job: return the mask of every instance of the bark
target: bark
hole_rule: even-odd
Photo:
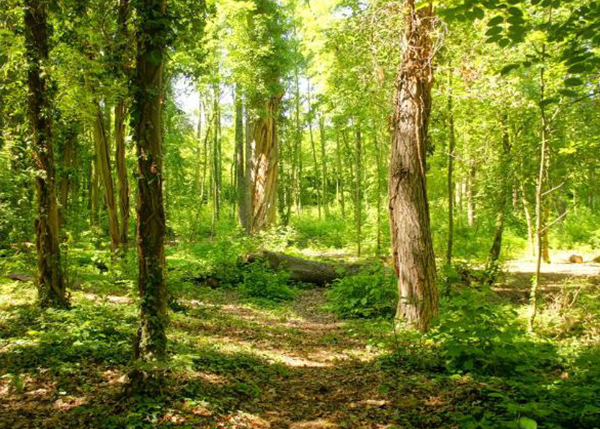
[[[295,121],[294,140],[295,140],[293,173],[294,199],[297,212],[299,215],[302,210],[302,140],[302,134],[300,118],[300,99],[299,76],[298,69],[296,66],[295,71]]]
[[[276,199],[277,195],[277,177],[278,151],[276,133],[276,115],[281,97],[273,96],[268,99],[258,115],[253,121],[251,142],[252,150],[251,166],[249,170],[250,214],[249,232],[253,234],[269,227],[275,223],[277,211]]]
[[[377,133],[377,129],[374,125],[374,140],[375,150],[376,172],[377,175],[376,180],[376,194],[377,214],[376,218],[377,228],[377,255],[380,256],[382,251],[382,233],[381,229],[382,223],[381,215],[382,207],[382,182],[381,180],[382,176],[383,162],[382,158],[380,145]]]
[[[447,182],[448,200],[448,234],[446,256],[446,264],[450,266],[452,263],[453,239],[454,227],[454,184],[453,176],[454,170],[455,144],[455,132],[453,110],[452,81],[452,73],[450,70],[449,75],[448,116],[449,114],[448,123],[449,140],[448,157]]]
[[[509,180],[510,174],[509,163],[510,149],[510,142],[507,127],[507,116],[504,115],[502,126],[503,130],[502,141],[502,155],[501,155],[499,183],[501,188],[498,197],[498,202],[497,213],[495,221],[495,230],[494,237],[487,261],[487,268],[491,269],[497,264],[501,251],[503,231],[506,211],[512,185]]]
[[[361,257],[362,233],[362,156],[362,134],[360,128],[357,128],[355,135],[355,168],[356,172],[355,189],[355,223],[357,246],[357,255]]]
[[[325,147],[326,141],[324,118],[322,114],[319,121],[320,137],[321,160],[322,168],[322,185],[321,198],[324,209],[325,218],[329,218],[329,210],[327,194],[328,185],[327,164]]]
[[[121,227],[119,241],[123,246],[127,246],[128,240],[129,210],[130,210],[129,197],[129,186],[127,174],[127,170],[125,156],[126,151],[125,142],[125,105],[123,101],[119,101],[115,107],[115,130],[116,152],[116,166],[118,183],[120,218],[120,223]]]
[[[238,208],[238,217],[241,224],[246,230],[247,228],[246,224],[247,218],[246,210],[245,185],[244,144],[244,137],[243,108],[241,96],[239,88],[236,87],[235,96],[235,158],[236,172],[235,176],[236,184],[236,193]]]
[[[474,199],[475,189],[476,165],[472,160],[469,170],[469,173],[467,179],[466,197],[467,199],[467,215],[468,225],[471,227],[475,225],[475,203]]]
[[[545,111],[544,103],[545,97],[545,78],[544,67],[540,71],[540,100],[541,136],[539,172],[536,188],[536,223],[535,228],[537,252],[536,255],[536,269],[530,292],[530,305],[529,330],[533,332],[535,320],[537,313],[537,292],[539,285],[541,274],[541,268],[544,246],[543,241],[543,235],[545,229],[543,219],[544,188],[546,173],[548,134],[547,136],[548,126]]]
[[[409,325],[423,331],[428,330],[432,320],[438,312],[438,293],[435,281],[436,271],[430,227],[429,210],[426,189],[426,145],[429,115],[431,110],[431,88],[433,81],[431,62],[433,55],[433,47],[429,36],[434,18],[430,6],[416,10],[414,0],[406,0],[406,28],[403,43],[403,54],[396,80],[396,89],[392,128],[392,140],[389,182],[389,198],[392,256],[395,272],[398,278],[399,298],[396,318],[404,318]]]
[[[60,204],[61,218],[61,222],[63,224],[68,204],[68,197],[72,182],[72,170],[75,161],[76,145],[78,134],[75,130],[67,129],[63,148],[62,149],[62,175],[59,188],[59,197],[58,199]],[[67,124],[67,127],[76,126],[73,124]]]
[[[122,245],[126,247],[128,242],[128,230],[130,210],[129,193],[129,187],[125,155],[126,155],[125,136],[125,122],[127,110],[124,98],[118,100],[114,108],[115,124],[116,168],[117,173],[119,206],[121,230],[119,239]],[[129,71],[126,65],[128,58],[126,52],[126,48],[130,38],[127,27],[129,14],[129,0],[119,0],[118,18],[117,27],[117,49],[118,53],[116,66],[120,73],[122,78],[126,80],[129,76]]]
[[[37,0],[25,0],[24,19],[26,54],[28,65],[27,83],[28,87],[28,111],[29,123],[32,139],[32,149],[34,165],[37,173],[35,177],[37,210],[37,217],[35,222],[37,257],[37,269],[36,282],[40,306],[68,307],[63,274],[61,268],[61,257],[59,243],[59,221],[58,204],[55,192],[55,172],[52,139],[52,130],[51,97],[49,93],[48,71],[47,66],[49,52],[47,14],[47,5],[45,1]]]
[[[356,274],[365,269],[365,267],[358,265],[333,264],[308,260],[278,252],[264,251],[247,255],[242,262],[247,263],[251,263],[260,260],[265,261],[270,268],[274,270],[286,271],[290,276],[290,280],[298,282],[310,283],[322,286],[332,283],[335,280],[341,278],[346,275],[351,275]]]
[[[315,184],[315,189],[317,198],[317,202],[318,214],[320,220],[321,218],[321,210],[322,200],[319,187],[319,180],[320,178],[317,157],[316,147],[313,134],[312,123],[312,118],[313,114],[311,104],[310,80],[308,83],[308,107],[309,105],[308,121],[309,133],[312,151],[313,157],[314,168]]]
[[[109,145],[102,113],[99,106],[96,105],[97,110],[94,125],[94,137],[96,149],[97,164],[103,180],[109,227],[109,232],[111,240],[111,247],[112,251],[116,251],[119,245],[120,236],[116,202],[114,196],[114,191],[112,175],[110,165]]]
[[[140,324],[134,346],[135,358],[145,362],[166,359],[167,291],[164,277],[165,259],[164,247],[165,227],[165,214],[163,204],[163,188],[162,117],[163,67],[167,34],[167,24],[165,0],[141,0],[137,3],[138,31],[135,82],[135,93],[133,111],[134,138],[136,145],[138,164],[137,242],[138,256],[138,287],[140,295]]]
[[[338,134],[336,141],[336,153],[337,169],[336,167],[337,173],[337,182],[338,182],[337,186],[339,194],[339,202],[341,206],[341,214],[344,219],[346,215],[345,209],[345,205],[344,186],[342,164],[341,159],[342,155],[340,145],[340,139]]]
[[[536,248],[535,243],[535,239],[533,219],[531,215],[531,210],[529,201],[527,199],[524,186],[521,184],[521,194],[524,212],[525,217],[527,226],[528,240],[531,252],[535,258],[535,250]]]

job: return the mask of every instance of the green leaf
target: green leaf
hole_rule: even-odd
[[[505,75],[512,71],[513,70],[517,69],[521,66],[518,64],[508,64],[501,69],[500,73],[501,75]],[[507,39],[502,39],[505,40]]]
[[[571,73],[581,73],[586,71],[586,67],[585,63],[576,63],[569,67],[568,72]]]
[[[496,26],[497,27],[492,27],[487,30],[485,34],[488,36],[491,36],[499,34],[503,31],[502,27]]]
[[[576,86],[583,85],[583,81],[580,79],[575,77],[571,77],[564,80],[564,84],[567,86]]]
[[[483,19],[485,15],[483,9],[476,7],[472,9],[472,11],[475,18],[478,19]]]
[[[523,12],[518,8],[513,6],[513,7],[508,8],[508,11],[511,15],[516,16],[522,17],[523,16]]]
[[[489,27],[493,27],[498,25],[504,22],[504,17],[500,15],[498,15],[491,19],[487,24]]]
[[[525,417],[521,417],[519,420],[519,425],[520,429],[537,429],[537,423],[535,420]]]
[[[565,96],[572,97],[578,96],[579,94],[575,91],[571,89],[565,88],[557,90],[559,93]]]
[[[539,103],[540,108],[541,107],[545,107],[551,104],[556,103],[560,100],[556,97],[553,97],[545,99]]]
[[[508,46],[510,44],[510,40],[506,38],[504,38],[498,42],[499,46],[503,48]]]
[[[498,34],[492,36],[487,39],[486,38],[486,43],[493,43],[499,41],[502,37],[502,35]]]

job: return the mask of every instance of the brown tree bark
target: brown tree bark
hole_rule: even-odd
[[[97,109],[94,124],[94,137],[96,149],[97,163],[99,171],[102,176],[104,186],[108,220],[109,224],[109,232],[111,240],[111,249],[113,252],[117,250],[120,242],[120,235],[117,210],[114,194],[113,180],[110,165],[110,158],[109,143],[104,124],[103,116],[99,106],[95,105]]]
[[[68,196],[72,181],[72,169],[75,161],[76,145],[78,134],[75,130],[67,129],[64,144],[62,148],[62,177],[60,178],[59,193],[58,200],[60,204],[60,212],[61,224],[64,224],[64,219],[68,204]],[[75,124],[67,124],[67,126],[75,126]]]
[[[328,189],[328,180],[327,163],[325,145],[326,147],[326,135],[324,117],[322,114],[319,119],[320,141],[321,160],[322,170],[322,185],[321,198],[324,210],[325,219],[329,217],[329,208],[327,195]]]
[[[448,201],[448,232],[446,256],[446,264],[450,266],[452,262],[453,243],[454,233],[454,180],[453,176],[454,172],[455,142],[455,132],[453,110],[452,81],[452,71],[449,71],[448,83],[449,87],[448,104],[448,129],[449,137],[448,160],[447,179]]]
[[[361,257],[362,235],[362,134],[359,126],[355,133],[355,168],[356,172],[355,183],[355,226],[357,249],[357,255]]]
[[[129,193],[129,187],[125,155],[126,155],[125,136],[125,120],[127,113],[126,104],[124,99],[119,99],[114,109],[115,122],[116,164],[120,219],[121,226],[119,239],[122,245],[126,247],[128,242],[128,230],[130,210]],[[117,66],[124,77],[128,78],[129,72],[125,64],[128,57],[125,52],[126,46],[129,40],[129,34],[127,28],[129,13],[129,0],[119,0],[117,38],[118,62]]]
[[[512,184],[509,180],[510,176],[509,163],[510,149],[511,151],[509,135],[507,128],[507,115],[504,115],[502,123],[503,132],[502,137],[502,153],[500,165],[500,175],[499,179],[501,188],[498,197],[498,209],[495,222],[495,230],[494,237],[487,261],[487,268],[491,269],[497,264],[501,251],[505,217]]]
[[[48,85],[48,71],[47,64],[49,53],[47,13],[47,3],[41,0],[26,0],[24,15],[26,54],[28,65],[27,83],[28,87],[28,114],[32,139],[32,153],[37,174],[35,178],[37,207],[38,211],[36,222],[37,271],[36,282],[40,306],[64,307],[68,306],[63,275],[61,268],[59,240],[59,219],[58,206],[55,190],[55,172],[52,139],[52,108]]]
[[[404,318],[409,325],[423,331],[427,331],[438,310],[438,293],[435,281],[436,271],[430,227],[429,210],[426,189],[426,174],[425,149],[428,133],[428,123],[431,106],[431,88],[433,81],[433,72],[431,65],[433,50],[430,34],[435,19],[430,6],[416,10],[414,0],[405,0],[405,14],[406,28],[403,43],[403,54],[396,80],[396,91],[392,124],[392,140],[389,182],[389,198],[392,256],[395,271],[398,278],[399,298],[396,318]]]
[[[276,132],[276,116],[281,96],[272,96],[265,102],[265,106],[260,109],[261,113],[253,122],[251,131],[252,135],[251,142],[252,149],[250,169],[247,173],[249,177],[250,204],[249,208],[250,214],[249,233],[255,233],[265,229],[274,224],[276,220],[277,173],[278,155]]]
[[[246,221],[247,221],[245,189],[244,135],[243,110],[242,100],[239,88],[236,86],[235,97],[235,158],[236,172],[235,176],[236,184],[236,193],[238,208],[238,216],[241,226],[247,229]]]
[[[146,362],[166,359],[167,291],[164,277],[165,261],[164,245],[165,229],[165,213],[163,203],[163,192],[162,113],[163,75],[167,33],[166,0],[140,0],[137,4],[138,28],[134,102],[132,108],[134,139],[136,144],[138,164],[137,244],[138,254],[138,287],[140,295],[140,324],[134,346],[135,358]]]

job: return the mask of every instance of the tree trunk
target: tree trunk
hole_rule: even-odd
[[[114,195],[113,183],[110,165],[109,148],[108,139],[105,132],[103,117],[99,106],[96,105],[97,110],[94,125],[94,137],[99,170],[103,178],[109,225],[109,232],[111,239],[111,248],[113,252],[117,250],[120,236],[117,211]]]
[[[474,200],[475,188],[476,166],[474,161],[471,161],[468,174],[467,181],[466,197],[467,199],[467,215],[468,225],[472,228],[475,224],[475,202]]]
[[[248,218],[246,213],[245,182],[244,148],[244,136],[243,109],[242,100],[239,88],[236,85],[235,98],[235,158],[236,172],[235,176],[236,184],[236,194],[238,206],[238,217],[241,225],[247,230],[247,226],[246,222]]]
[[[392,255],[395,272],[398,278],[399,298],[396,318],[405,318],[408,324],[422,331],[427,331],[438,310],[438,293],[435,281],[436,271],[430,227],[429,210],[426,189],[426,146],[429,116],[431,109],[431,88],[433,81],[431,62],[433,55],[433,47],[429,36],[434,18],[430,6],[416,10],[414,0],[406,0],[406,28],[403,43],[403,54],[396,80],[396,90],[394,110],[392,121],[392,141],[389,183],[389,197]]]
[[[125,155],[126,151],[125,142],[125,105],[123,101],[119,101],[115,107],[115,129],[116,151],[116,166],[118,183],[120,216],[121,225],[120,236],[120,241],[123,246],[127,246],[128,240],[129,208],[129,188],[127,171]]]
[[[58,206],[55,190],[55,173],[53,147],[52,145],[51,98],[48,87],[48,70],[47,66],[49,51],[48,39],[47,6],[45,1],[37,0],[26,0],[24,16],[26,54],[28,65],[28,114],[32,139],[32,149],[34,164],[37,173],[35,177],[37,206],[38,210],[35,226],[36,230],[37,266],[36,284],[41,307],[68,307],[68,302],[65,291],[65,285],[61,268],[59,240],[59,221]]]
[[[252,127],[252,135],[251,142],[252,150],[251,167],[249,171],[250,212],[251,216],[249,230],[251,234],[266,229],[275,223],[277,211],[276,199],[277,195],[277,176],[278,152],[276,134],[276,116],[281,96],[273,96],[267,100],[260,115],[254,119]]]
[[[72,178],[73,172],[71,171],[74,165],[75,159],[76,145],[78,134],[78,132],[69,128],[66,132],[65,140],[62,149],[62,176],[60,180],[59,193],[60,213],[61,223],[64,224],[65,213],[67,211],[69,191],[72,183]],[[77,125],[69,123],[65,126],[70,127]]]
[[[355,223],[357,247],[357,255],[361,257],[362,233],[362,179],[362,136],[360,128],[357,128],[355,135],[355,168],[356,172],[355,187]]]
[[[165,11],[165,0],[140,0],[136,5],[138,20],[138,31],[135,82],[135,94],[132,112],[138,163],[137,246],[138,250],[138,287],[140,295],[140,324],[134,346],[135,358],[143,362],[160,361],[166,359],[167,290],[164,277],[165,257],[164,248],[165,226],[165,214],[163,204],[162,170],[163,164],[162,141],[162,120],[163,68],[168,21]]]
[[[539,286],[544,245],[543,242],[543,234],[545,229],[543,219],[544,187],[544,183],[546,175],[547,137],[548,126],[546,118],[544,102],[545,98],[545,84],[544,67],[540,71],[540,96],[541,138],[539,172],[536,189],[536,222],[535,229],[537,250],[536,257],[536,269],[530,292],[530,305],[531,307],[529,321],[529,330],[533,332],[535,320],[537,313],[537,291]]]
[[[510,154],[510,142],[507,127],[507,115],[504,115],[502,123],[503,132],[502,141],[502,153],[499,172],[500,191],[498,197],[498,209],[495,222],[495,232],[493,242],[488,256],[487,265],[488,270],[493,268],[497,264],[501,251],[502,239],[504,228],[504,223],[508,200],[513,185],[509,179],[511,175],[510,170],[509,158]]]
[[[377,255],[380,256],[382,252],[382,233],[381,229],[382,223],[381,215],[382,207],[382,177],[383,163],[380,145],[378,137],[377,128],[376,124],[374,124],[374,139],[375,151],[376,173],[376,200],[377,214],[376,218],[377,236]]]
[[[340,139],[339,134],[336,139],[336,146],[337,168],[337,174],[339,194],[340,195],[339,202],[341,206],[341,210],[342,218],[345,218],[346,214],[345,209],[345,205],[344,186],[342,165],[341,158],[342,157],[340,145]]]
[[[455,143],[455,134],[453,110],[452,83],[452,71],[450,71],[448,81],[449,86],[448,105],[449,146],[448,151],[447,187],[448,195],[448,234],[446,256],[446,264],[451,267],[452,261],[453,242],[454,224],[454,184],[453,175],[454,171]]]
[[[295,71],[295,124],[294,137],[295,143],[294,156],[295,160],[294,165],[294,197],[297,214],[301,214],[302,208],[302,132],[300,118],[300,105],[301,101],[300,97],[299,78],[298,68],[296,66]]]
[[[308,83],[308,106],[309,110],[308,115],[308,121],[309,133],[312,151],[313,156],[314,168],[315,186],[315,190],[317,198],[317,202],[318,214],[320,220],[321,218],[321,211],[322,199],[320,193],[319,178],[319,171],[317,157],[316,147],[314,139],[312,125],[313,113],[311,104],[310,81]]]
[[[329,218],[329,211],[327,193],[328,186],[327,171],[327,164],[325,146],[325,128],[324,117],[322,114],[319,121],[320,137],[321,160],[322,168],[322,183],[321,199],[324,210],[325,218]]]

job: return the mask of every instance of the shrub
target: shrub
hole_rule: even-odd
[[[440,353],[446,367],[449,371],[472,372],[493,375],[509,375],[533,370],[545,362],[545,348],[534,342],[527,334],[522,324],[518,321],[516,311],[506,306],[494,304],[491,299],[489,289],[469,290],[464,291],[448,300],[441,312],[437,325],[428,336],[441,345]]]
[[[287,273],[274,271],[268,267],[262,262],[257,262],[248,265],[246,270],[242,274],[242,281],[239,287],[240,292],[246,297],[259,298],[275,301],[283,301],[293,299],[296,295],[297,291],[288,285],[289,276]]]
[[[336,281],[328,294],[328,298],[332,309],[338,314],[343,317],[389,317],[393,316],[398,298],[395,278],[391,275],[384,274],[382,267],[379,267],[372,272],[345,277]]]

